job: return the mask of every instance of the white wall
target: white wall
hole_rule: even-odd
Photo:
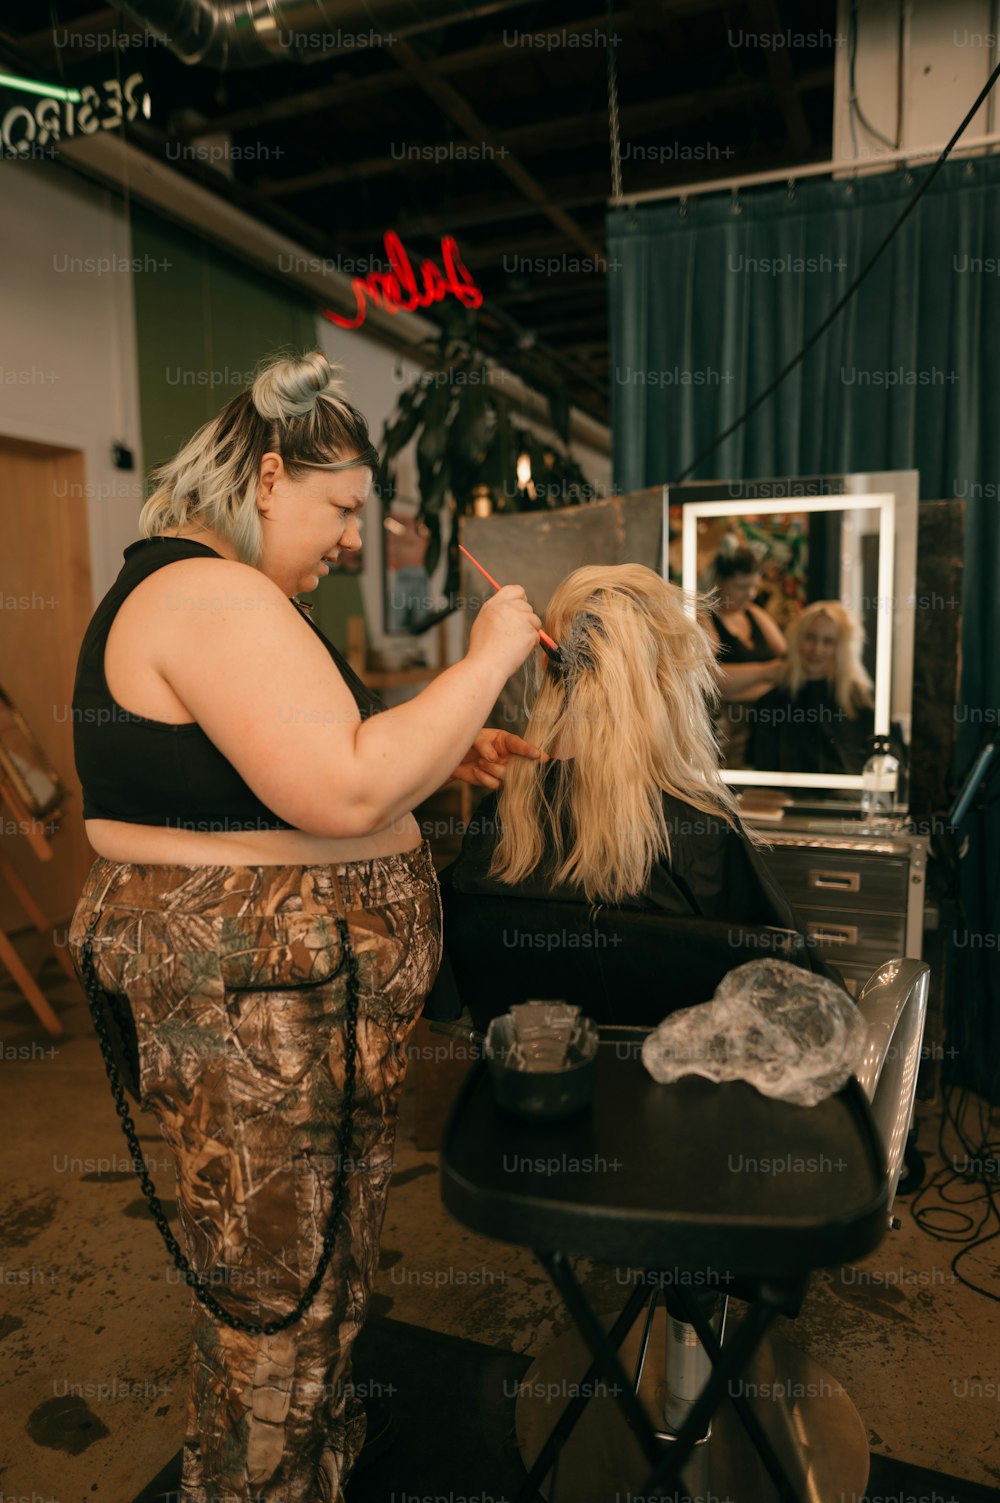
[[[4,210],[0,227],[0,434],[83,451],[87,496],[67,498],[67,504],[87,505],[94,603],[104,595],[120,569],[123,549],[136,538],[144,475],[140,428],[132,275],[158,275],[156,268],[133,269],[130,230],[122,199],[51,162],[8,160],[3,165]],[[330,358],[345,366],[352,399],[366,415],[376,444],[403,391],[419,374],[421,367],[361,333],[341,330],[318,316],[318,342]],[[370,645],[385,652],[390,663],[413,649],[413,638],[386,637],[382,630],[382,539],[374,516],[364,539],[370,556],[361,581]],[[573,453],[601,497],[611,492],[611,458],[574,442]],[[409,445],[399,459],[400,494],[417,497],[415,444]],[[136,467],[129,473],[115,469],[112,459],[112,443],[122,442],[132,450]],[[449,653],[461,652],[462,623],[457,616],[450,621]],[[443,561],[433,585],[443,583]]]
[[[890,143],[914,150],[912,162],[929,164],[937,153],[919,156],[948,142],[990,74],[1000,55],[997,32],[1000,13],[996,0],[866,0],[858,9],[855,85],[857,103],[866,120],[886,141],[869,132],[850,108],[850,61],[848,40],[851,0],[838,0],[835,65],[833,158],[838,161],[856,162],[860,171],[887,170],[897,164],[884,160]],[[995,88],[967,127],[968,140],[1000,130],[1000,106]]]
[[[86,184],[56,164],[7,158],[3,165],[3,207],[0,230],[0,434],[84,451],[87,496],[67,498],[66,504],[87,506],[94,601],[105,595],[121,565],[123,548],[136,538],[136,520],[143,493],[132,284],[130,230],[121,205],[110,192]],[[136,459],[132,473],[114,469],[112,443],[126,443]]]

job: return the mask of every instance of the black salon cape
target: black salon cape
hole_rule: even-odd
[[[804,928],[771,876],[764,857],[743,832],[716,815],[708,815],[665,792],[662,797],[670,837],[671,857],[654,863],[646,889],[641,893],[622,900],[614,906],[736,923],[768,925],[804,933]],[[489,923],[489,897],[494,896],[586,903],[580,889],[553,885],[548,875],[553,867],[551,851],[547,852],[539,869],[513,887],[487,875],[498,836],[496,817],[498,793],[491,793],[482,801],[470,821],[459,856],[438,875],[443,887],[483,896],[483,922]],[[455,985],[446,961],[424,1013],[432,1019],[458,1016]],[[806,943],[806,957],[811,970],[843,986],[841,975],[819,957],[815,944]],[[447,931],[443,941],[447,955]]]
[[[861,706],[854,717],[850,717],[840,708],[828,683],[822,680],[804,682],[795,698],[783,687],[773,690],[745,709],[744,718],[751,727],[746,755],[747,765],[763,770],[794,773],[860,775],[870,754],[874,727],[874,710]]]

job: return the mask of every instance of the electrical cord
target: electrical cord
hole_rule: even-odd
[[[938,1153],[944,1164],[916,1194],[910,1208],[915,1224],[936,1241],[963,1244],[950,1261],[951,1270],[958,1283],[990,1300],[1000,1303],[1000,1293],[979,1285],[960,1271],[959,1266],[971,1253],[1000,1237],[1000,1209],[994,1196],[1000,1170],[1000,1137],[994,1138],[993,1108],[964,1087],[953,1086],[944,1088],[943,1107],[938,1134]],[[949,1124],[965,1155],[965,1168],[957,1168],[955,1155],[949,1156],[945,1146],[945,1132]],[[974,1142],[963,1120],[974,1102],[978,1109],[978,1142]],[[962,1186],[979,1186],[975,1193],[955,1199],[955,1191]],[[995,1230],[985,1230],[993,1222]]]
[[[857,21],[858,13],[858,0],[852,0],[849,21],[848,53],[849,57],[849,106],[851,114],[851,132],[855,158],[858,154],[857,141],[854,125],[855,115],[868,134],[893,151],[898,150],[899,142],[892,142],[869,122],[861,108],[856,91],[855,74],[858,31]]]
[[[929,188],[959,140],[1000,77],[1000,63],[998,63],[959,126],[927,174],[922,184],[882,239],[863,267],[802,347],[763,390],[751,401],[740,415],[714,438],[677,476],[673,484],[680,484],[722,443],[747,422],[750,417],[801,363],[849,302]]]

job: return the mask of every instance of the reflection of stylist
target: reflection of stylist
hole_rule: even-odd
[[[141,1104],[155,1115],[176,1163],[179,1235],[197,1293],[181,1495],[343,1500],[343,1484],[364,1440],[367,1416],[351,1381],[351,1353],[374,1282],[408,1042],[440,961],[439,889],[428,845],[410,811],[452,775],[497,789],[508,755],[532,752],[514,737],[479,730],[505,682],[537,645],[539,624],[520,586],[505,586],[481,607],[465,656],[407,704],[386,711],[307,617],[296,594],[312,592],[341,552],[359,549],[361,516],[380,463],[363,417],[348,401],[322,353],[274,362],[163,466],[117,580],[94,613],[80,652],[73,710],[87,836],[97,854],[71,922],[72,960],[95,1005],[100,988],[127,999],[137,1029]]]
[[[719,553],[715,561],[716,585],[719,604],[706,624],[716,647],[720,691],[724,702],[718,728],[723,755],[730,766],[744,765],[748,731],[743,712],[734,712],[726,707],[751,703],[768,693],[783,675],[787,645],[783,634],[771,617],[753,602],[762,582],[757,559],[748,547]]]
[[[786,682],[755,706],[755,722],[751,739],[752,761],[757,768],[786,772],[860,775],[868,755],[874,724],[872,682],[861,660],[863,633],[857,618],[836,599],[809,604],[789,630]]]

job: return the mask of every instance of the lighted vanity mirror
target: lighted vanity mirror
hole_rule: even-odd
[[[698,613],[717,645],[723,701],[717,723],[726,781],[747,789],[786,790],[797,803],[856,807],[873,735],[888,735],[905,769],[908,758],[913,643],[917,473],[698,483],[664,490],[666,575],[684,587],[691,613]]]

